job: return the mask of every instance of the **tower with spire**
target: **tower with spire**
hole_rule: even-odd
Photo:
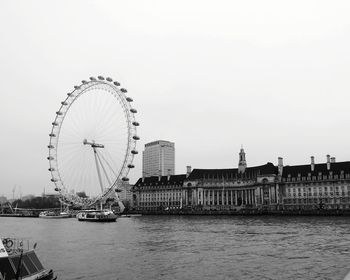
[[[245,153],[242,145],[240,151],[239,155],[238,172],[239,174],[243,174],[244,173],[247,166],[246,162]]]

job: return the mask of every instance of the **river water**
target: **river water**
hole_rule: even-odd
[[[0,236],[28,238],[32,243],[38,242],[36,252],[46,268],[52,268],[60,279],[179,279],[331,279],[343,279],[350,269],[350,217],[251,217],[223,216],[144,216],[140,217],[119,218],[116,223],[99,224],[84,222],[79,222],[75,219],[50,220],[35,218],[18,218],[0,217]]]

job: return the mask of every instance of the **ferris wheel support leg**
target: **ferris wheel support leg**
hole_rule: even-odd
[[[102,194],[104,190],[103,191],[103,186],[102,182],[101,173],[99,168],[97,156],[97,152],[95,148],[95,147],[93,148],[95,160],[96,166],[97,171],[100,185]]]
[[[97,151],[96,149],[96,156],[101,166],[105,176],[110,186],[111,184],[112,186],[112,183],[108,176],[108,175],[104,166],[102,163],[100,156],[100,155]]]
[[[107,165],[112,173],[116,176],[114,177],[118,177],[117,175],[109,163],[105,158],[101,152],[99,155],[99,158],[103,160]]]

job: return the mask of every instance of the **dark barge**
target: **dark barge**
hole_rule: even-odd
[[[24,241],[20,239],[10,238],[0,238],[0,280],[15,280],[19,279],[28,280],[55,280],[58,278],[54,276],[54,274],[52,270],[45,269],[35,253],[34,249],[29,250],[29,244],[27,241],[27,249],[24,249]]]

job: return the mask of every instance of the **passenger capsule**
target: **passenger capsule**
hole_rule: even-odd
[[[55,171],[55,169],[54,168],[50,168],[47,170],[51,171]]]
[[[49,136],[51,137],[55,137],[57,136],[53,133],[50,133]]]
[[[57,182],[57,179],[52,178],[51,181],[53,182]]]
[[[139,123],[135,121],[136,122],[131,123],[135,126],[139,126]]]
[[[116,81],[115,80],[113,84],[116,86],[120,86],[120,83]]]
[[[122,180],[126,182],[129,181],[129,178],[125,177],[123,177]]]
[[[121,90],[124,94],[125,93],[128,91],[124,88],[121,88]]]
[[[100,80],[104,80],[104,77],[102,76],[98,76],[99,81]]]
[[[71,96],[73,94],[71,93],[67,93],[67,96]]]
[[[112,78],[108,77],[106,79],[108,82],[112,82],[113,81]]]
[[[136,135],[134,135],[133,138],[135,140],[140,140],[140,137]]]
[[[131,107],[130,112],[135,113],[137,113],[137,110],[133,108],[132,109]]]
[[[92,81],[96,81],[96,78],[92,77],[90,77],[91,82]]]
[[[87,84],[88,82],[86,80],[82,80],[82,84]]]
[[[62,105],[67,105],[69,104],[65,101],[61,102]]]
[[[80,86],[75,86],[73,87],[77,90],[80,89]]]
[[[130,97],[126,97],[126,100],[129,102],[133,102],[133,99]]]
[[[53,147],[55,146],[51,145],[46,146],[50,149],[55,148]]]
[[[128,168],[133,168],[136,167],[132,164],[128,164]]]
[[[56,187],[54,190],[58,192],[60,191],[60,189]]]
[[[56,122],[52,122],[53,127],[54,126],[58,126],[58,123]]]
[[[51,156],[47,157],[48,160],[52,160],[55,159]]]
[[[136,154],[138,154],[138,151],[136,150],[132,150],[131,153],[135,155]]]
[[[57,111],[56,114],[58,115],[62,115],[64,114],[60,111]]]

